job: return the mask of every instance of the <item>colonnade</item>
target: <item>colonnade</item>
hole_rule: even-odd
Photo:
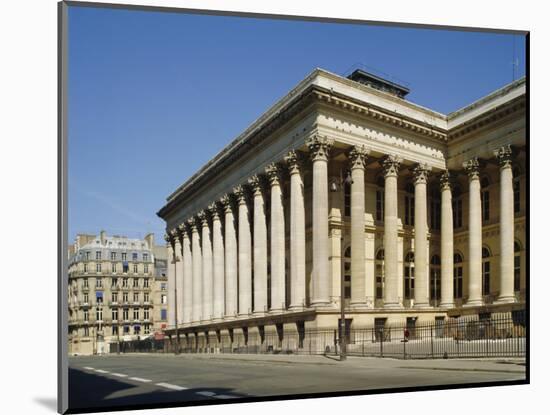
[[[311,248],[312,252],[311,295],[306,299],[306,241],[303,167],[305,161],[301,153],[290,151],[281,162],[267,165],[263,174],[256,174],[167,234],[169,257],[168,279],[170,291],[176,291],[169,298],[168,324],[196,325],[289,311],[298,311],[308,307],[330,308],[331,278],[329,270],[328,163],[333,140],[325,137],[314,136],[306,142],[312,165],[312,198],[311,202],[312,234]],[[365,253],[365,162],[370,152],[363,146],[352,146],[347,153],[351,172],[351,309],[372,307],[367,301],[367,285],[375,276],[366,276]],[[403,307],[398,294],[398,177],[403,160],[395,155],[387,155],[380,160],[384,174],[384,308],[398,309]],[[510,146],[502,146],[494,154],[500,165],[500,290],[498,302],[514,302],[513,248],[514,240],[512,153]],[[415,201],[414,219],[415,275],[414,308],[429,308],[428,237],[427,208],[427,183],[432,167],[417,163],[413,168]],[[479,178],[480,160],[473,158],[464,163],[463,167],[469,178],[469,233],[468,246],[469,280],[466,306],[482,305],[482,265],[481,260],[482,238],[481,196]],[[453,289],[453,226],[451,174],[447,171],[438,172],[441,195],[441,308],[454,308]],[[289,207],[289,250],[287,259],[282,180],[283,169],[290,175]],[[289,264],[290,297],[286,298],[286,260]],[[271,301],[268,305],[268,278],[270,278]],[[269,199],[269,218],[266,204]]]

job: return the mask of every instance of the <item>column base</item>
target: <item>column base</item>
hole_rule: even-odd
[[[254,311],[252,316],[255,317],[263,317],[267,315],[267,312],[263,311]]]
[[[495,300],[494,304],[502,304],[515,303],[516,301],[516,300],[515,296],[502,296],[504,297],[500,297]]]
[[[453,303],[442,303],[438,306],[441,308],[446,309],[450,309],[455,308],[455,304]]]
[[[384,303],[383,309],[404,309],[404,307],[402,304],[398,303]]]
[[[473,300],[469,300],[462,306],[465,307],[476,307],[481,306],[483,305],[483,301],[480,299],[475,299]]]
[[[308,308],[302,305],[294,305],[296,306],[291,305],[288,309],[288,311],[293,312],[297,312],[304,311]]]
[[[368,310],[373,308],[371,304],[370,306],[367,302],[363,302],[359,303],[354,303],[350,304],[350,307],[349,307],[351,311],[355,311]]]
[[[427,309],[434,308],[428,303],[415,303],[413,307],[415,309]]]

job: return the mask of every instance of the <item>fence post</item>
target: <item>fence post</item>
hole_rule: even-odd
[[[406,346],[407,340],[405,334],[405,330],[403,330],[403,359],[406,360]]]
[[[384,331],[382,328],[380,331],[380,357],[383,357],[383,339]]]
[[[430,329],[431,347],[431,352],[432,360],[434,357],[434,351],[433,334],[433,327],[430,323]]]

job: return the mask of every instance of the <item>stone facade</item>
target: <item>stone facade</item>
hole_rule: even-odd
[[[521,79],[447,116],[419,106],[397,95],[317,69],[172,194],[158,214],[167,224],[169,290],[172,294],[168,316],[168,333],[202,336],[236,329],[270,331],[283,326],[285,330],[336,328],[339,317],[341,280],[344,284],[346,317],[355,328],[373,327],[376,319],[385,319],[385,324],[405,324],[408,318],[418,322],[468,315],[514,312],[525,309],[526,129],[525,79]]]
[[[109,352],[109,343],[146,337],[165,329],[167,309],[167,279],[166,248],[162,246],[155,246],[153,234],[148,234],[143,240],[126,238],[121,236],[108,236],[103,231],[98,235],[77,235],[76,242],[69,249],[68,291],[69,319],[69,354],[100,354]]]

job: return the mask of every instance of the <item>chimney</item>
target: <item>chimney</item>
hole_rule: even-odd
[[[154,246],[154,233],[149,233],[145,236],[144,240],[145,239],[147,243],[150,250],[152,250]]]
[[[100,238],[102,246],[103,245],[106,243],[106,233],[103,229],[100,233]]]
[[[401,85],[360,69],[356,69],[352,74],[346,77],[351,80],[368,86],[373,88],[384,92],[389,93],[400,98],[404,99],[406,95],[410,92],[409,88]]]

